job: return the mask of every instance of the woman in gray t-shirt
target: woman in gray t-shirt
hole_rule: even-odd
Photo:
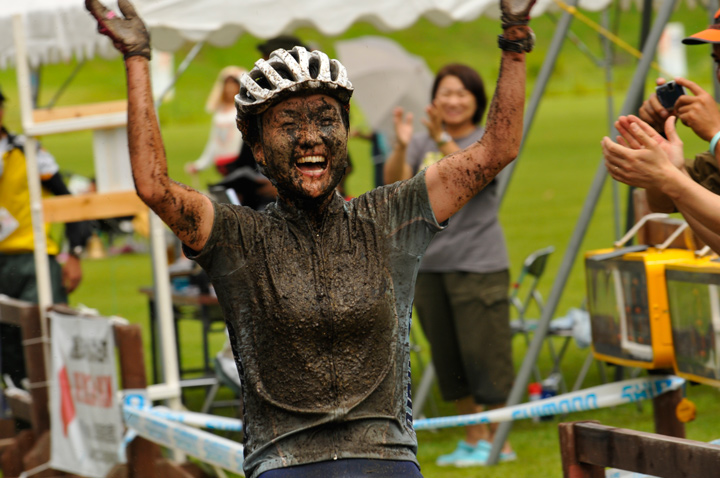
[[[485,405],[491,408],[503,407],[514,379],[507,294],[509,285],[509,262],[503,234],[498,218],[499,201],[496,194],[496,180],[492,181],[451,218],[446,229],[435,236],[423,257],[415,289],[415,306],[423,329],[430,343],[441,392],[446,401],[455,401],[459,414],[469,414],[482,411]],[[450,64],[441,69],[435,79],[432,92],[433,101],[427,108],[426,131],[413,135],[411,118],[403,118],[403,112],[398,110],[395,117],[397,137],[396,147],[385,165],[385,181],[389,183],[408,178],[445,157],[480,141],[485,130],[480,125],[487,101],[481,77],[471,68],[460,64]],[[486,464],[495,430],[487,425],[466,426],[466,436],[454,452],[438,457],[437,464],[460,466],[481,465]],[[513,460],[516,456],[506,442],[500,456],[501,461]]]

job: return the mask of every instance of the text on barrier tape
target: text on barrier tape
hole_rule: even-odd
[[[480,413],[460,416],[431,418],[418,420],[414,423],[415,430],[422,430],[502,422],[529,418],[539,416],[546,416],[591,410],[651,399],[669,391],[678,389],[684,384],[685,380],[675,376],[655,376],[644,378],[640,378],[607,384],[553,397],[514,406],[502,408]]]
[[[598,409],[655,398],[663,393],[680,388],[685,383],[684,379],[674,376],[654,376],[646,378],[639,378],[608,384],[510,407],[506,407],[485,412],[467,415],[421,419],[414,422],[414,429],[421,430],[462,426],[486,423],[494,423]],[[147,412],[156,417],[196,427],[228,431],[242,431],[242,421],[240,420],[191,412],[176,412],[163,407],[155,407]]]

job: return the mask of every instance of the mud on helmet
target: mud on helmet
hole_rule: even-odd
[[[240,78],[240,92],[235,98],[237,113],[237,125],[243,136],[247,136],[251,120],[257,117],[272,106],[292,95],[300,93],[323,94],[336,98],[346,109],[353,91],[353,86],[349,80],[345,67],[337,60],[328,58],[326,54],[317,50],[309,52],[303,47],[297,46],[290,50],[278,49],[272,52],[268,60],[259,59],[252,70]]]

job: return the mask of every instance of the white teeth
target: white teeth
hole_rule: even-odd
[[[325,162],[325,158],[322,156],[307,156],[299,159],[298,159],[297,163],[301,164],[310,163],[320,163]]]

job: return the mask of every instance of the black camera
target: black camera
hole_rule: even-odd
[[[657,97],[661,104],[668,110],[672,110],[677,100],[680,96],[685,94],[685,89],[674,81],[670,81],[660,86],[656,87],[656,91]]]

